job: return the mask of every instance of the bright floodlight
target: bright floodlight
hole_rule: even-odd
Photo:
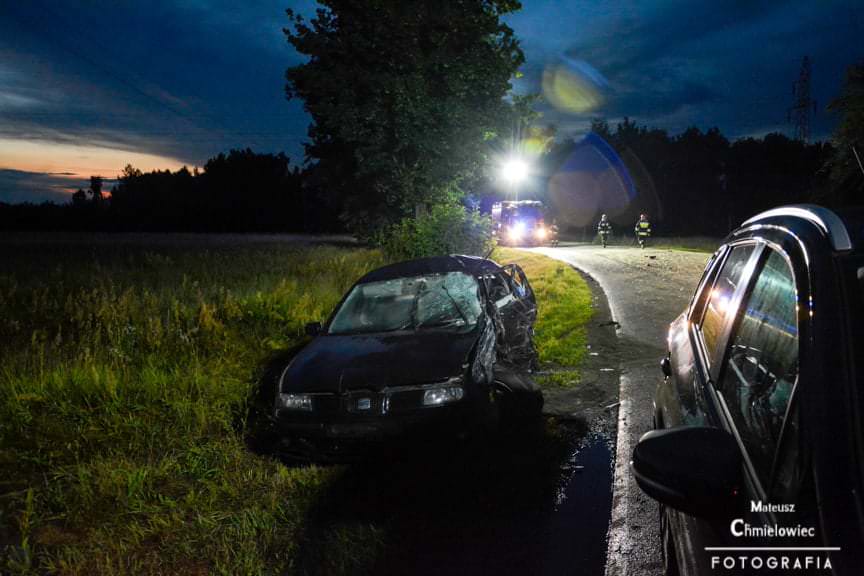
[[[518,158],[510,158],[505,161],[502,166],[502,170],[501,174],[504,179],[513,184],[523,181],[528,176],[528,165],[522,160]]]

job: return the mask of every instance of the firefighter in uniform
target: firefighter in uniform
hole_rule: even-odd
[[[609,233],[610,235],[612,231],[612,227],[611,224],[608,220],[606,214],[602,214],[600,222],[598,223],[597,230],[600,236],[602,245],[605,248],[607,245]]]
[[[651,234],[651,225],[645,214],[640,214],[639,220],[636,222],[635,231],[640,247],[644,248],[647,241]]]

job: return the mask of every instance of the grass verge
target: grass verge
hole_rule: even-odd
[[[0,573],[123,574],[257,574],[290,572],[296,564],[309,512],[330,484],[344,472],[339,468],[290,468],[250,453],[243,442],[245,408],[257,378],[256,367],[272,350],[286,347],[298,339],[306,322],[323,319],[358,276],[383,263],[378,252],[329,248],[298,249],[287,245],[182,248],[55,244],[0,247]],[[341,542],[368,542],[369,530],[340,530]]]
[[[563,262],[538,254],[510,248],[497,248],[493,257],[500,262],[515,263],[523,268],[537,297],[538,305],[538,316],[535,328],[535,339],[542,370],[535,380],[543,387],[569,387],[578,384],[578,368],[585,357],[587,349],[587,325],[593,314],[591,290],[580,274]]]
[[[652,248],[673,250],[711,254],[720,246],[722,240],[718,238],[694,236],[695,237],[657,237],[652,239],[650,246]]]

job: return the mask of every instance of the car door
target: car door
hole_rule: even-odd
[[[503,267],[506,278],[514,296],[512,307],[508,312],[511,338],[510,345],[517,347],[529,346],[533,335],[533,328],[537,315],[536,299],[527,277],[521,267],[515,264],[509,264]]]
[[[487,292],[500,321],[500,330],[498,336],[498,345],[499,357],[505,360],[517,360],[520,355],[531,349],[531,339],[534,319],[536,318],[536,306],[533,293],[524,274],[518,266],[510,265],[486,279]]]
[[[662,394],[675,394],[673,398],[658,401],[664,410],[675,410],[660,415],[664,426],[688,426],[717,425],[717,411],[712,374],[716,371],[727,333],[727,328],[731,323],[752,273],[754,264],[762,247],[756,240],[746,240],[727,247],[718,252],[709,264],[689,309],[686,344],[673,348],[671,388]],[[704,547],[717,543],[728,528],[667,508],[663,522],[669,522],[669,532],[673,535],[678,568],[681,574],[706,574],[712,572]]]
[[[750,501],[794,506],[796,512],[754,511],[752,505],[745,511],[744,520],[754,525],[793,525],[817,526],[812,482],[804,472],[806,452],[801,446],[797,390],[799,384],[800,322],[807,322],[807,317],[799,314],[798,294],[803,292],[798,284],[789,257],[777,246],[767,246],[761,256],[753,278],[730,330],[722,361],[717,373],[717,397],[723,424],[735,437],[741,450],[745,483]],[[760,544],[783,545],[779,539],[763,539]],[[816,540],[801,540],[812,546]],[[795,545],[791,539],[785,545]]]
[[[709,423],[728,430],[737,441],[742,456],[744,488],[741,508],[733,515],[741,520],[735,527],[739,535],[733,535],[731,524],[711,523],[678,513],[669,516],[676,525],[679,564],[682,573],[701,573],[710,565],[710,557],[719,553],[706,551],[705,547],[724,546],[794,545],[798,542],[773,539],[769,541],[747,538],[742,531],[742,525],[816,525],[812,486],[807,480],[800,443],[796,388],[798,384],[799,335],[798,288],[788,256],[776,247],[760,243],[740,246],[737,255],[734,247],[704,298],[697,333],[707,364],[701,371],[707,404],[713,406]],[[796,514],[754,509],[759,503],[796,504]],[[752,552],[734,552],[739,557]]]

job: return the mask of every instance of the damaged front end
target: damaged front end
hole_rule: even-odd
[[[363,457],[387,444],[421,435],[435,437],[449,437],[465,429],[466,423],[476,420],[477,401],[473,401],[462,377],[453,377],[426,384],[386,387],[379,389],[353,389],[340,392],[323,392],[307,394],[288,394],[280,393],[274,420],[282,439],[279,451],[299,457],[316,460],[349,460],[353,457]],[[300,402],[294,400],[298,395],[305,398]]]

